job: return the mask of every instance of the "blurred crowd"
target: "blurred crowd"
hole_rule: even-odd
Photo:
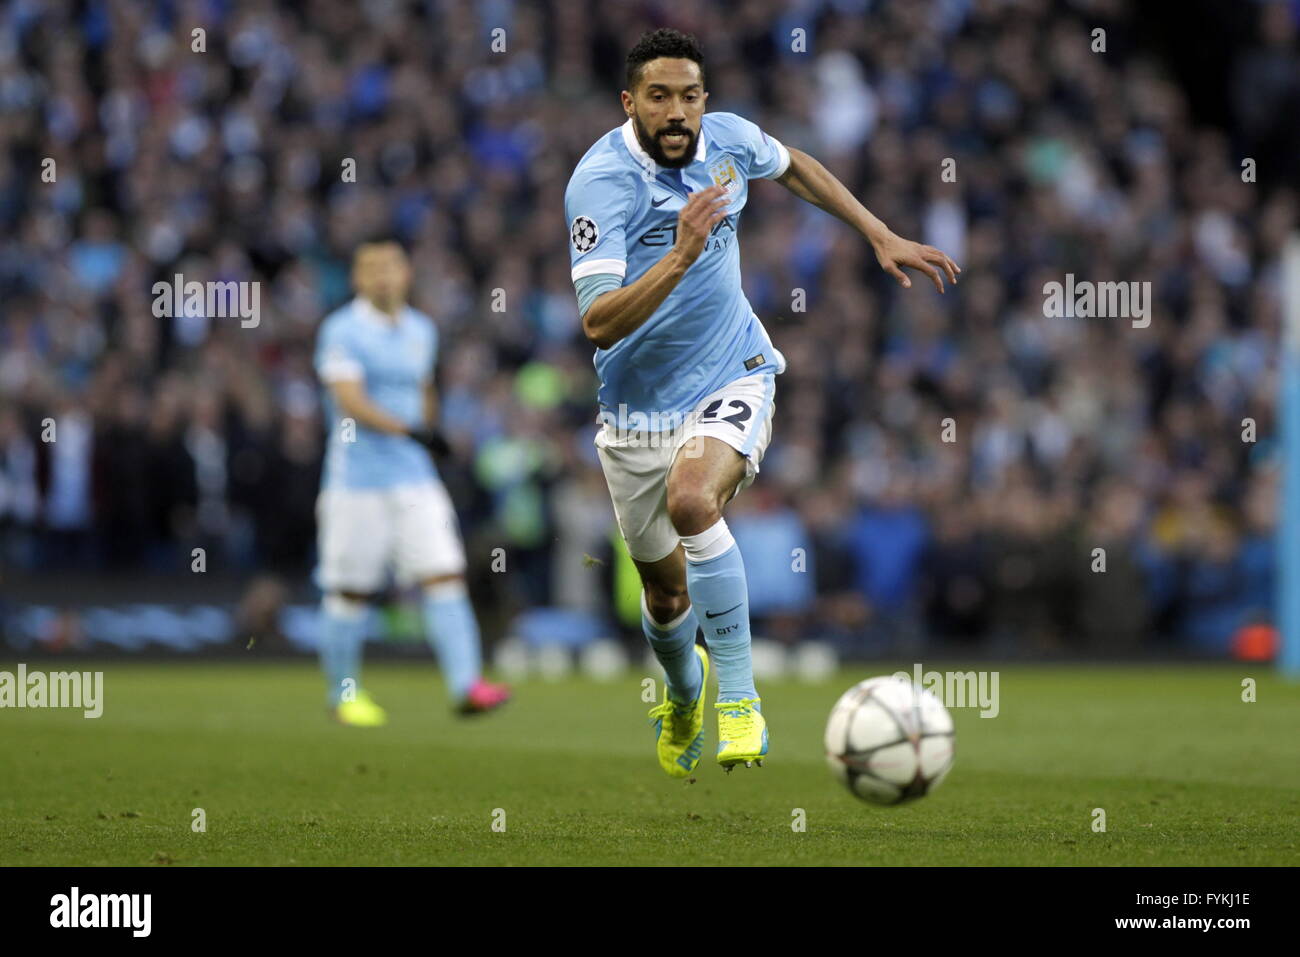
[[[578,158],[619,122],[624,55],[644,29],[670,24],[702,40],[711,109],[737,112],[820,159],[896,232],[943,248],[964,268],[961,284],[940,298],[926,282],[903,292],[881,273],[862,238],[773,184],[755,186],[740,231],[747,294],[790,366],[777,383],[775,435],[757,483],[733,503],[728,518],[745,552],[759,631],[788,642],[817,633],[856,651],[925,647],[927,642],[1109,653],[1160,646],[1223,654],[1241,626],[1271,617],[1276,489],[1275,409],[1282,244],[1297,224],[1296,194],[1266,166],[1243,178],[1242,158],[1264,154],[1300,102],[1296,3],[1239,3],[1250,36],[1237,52],[1232,125],[1206,127],[1164,67],[1134,41],[1129,5],[1119,0],[835,0],[659,3],[273,0],[11,0],[0,15],[0,561],[31,574],[190,573],[192,548],[206,548],[208,567],[309,583],[323,427],[310,354],[319,320],[347,299],[350,251],[365,237],[391,231],[407,243],[417,272],[412,300],[440,325],[443,419],[456,451],[444,468],[480,580],[507,606],[609,609],[612,513],[593,447],[596,384],[570,281],[562,192]],[[1151,282],[1153,321],[1045,317],[1043,285],[1076,278]],[[195,309],[157,319],[152,285],[184,280],[260,282],[262,311],[255,327]],[[487,578],[488,554],[505,547],[506,575]]]

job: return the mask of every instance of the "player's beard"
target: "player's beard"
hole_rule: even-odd
[[[674,128],[666,127],[660,131],[660,135],[670,131],[687,133],[688,139],[685,149],[679,158],[673,159],[665,154],[658,136],[651,136],[638,117],[634,115],[632,118],[638,142],[656,164],[664,168],[679,169],[686,167],[693,161],[696,151],[698,134],[683,126]]]

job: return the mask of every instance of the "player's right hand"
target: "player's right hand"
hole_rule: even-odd
[[[686,204],[679,213],[675,249],[687,264],[693,263],[703,251],[704,245],[713,229],[727,214],[727,209],[730,199],[723,188],[715,185],[703,190],[694,192],[689,196]]]

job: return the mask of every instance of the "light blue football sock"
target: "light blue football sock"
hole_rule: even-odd
[[[692,607],[688,608],[672,622],[662,626],[650,614],[643,589],[641,597],[642,623],[644,633],[657,659],[666,672],[669,699],[681,704],[693,703],[701,691],[702,666],[694,650],[695,641],[698,625]]]
[[[427,586],[424,590],[423,614],[427,639],[439,662],[449,696],[455,701],[462,701],[481,674],[481,655],[479,627],[463,581],[456,581]]]
[[[346,691],[354,693],[361,688],[360,681],[362,650],[367,624],[369,608],[367,604],[337,595],[326,595],[321,602],[321,629],[318,647],[319,660],[327,683],[327,703],[331,708],[338,706]]]
[[[703,617],[700,621],[718,680],[718,701],[726,702],[758,697],[753,678],[747,584],[742,556],[723,518],[700,534],[682,537],[687,559],[687,586],[693,606]]]

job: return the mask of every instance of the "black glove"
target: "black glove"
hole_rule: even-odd
[[[423,446],[433,455],[439,457],[445,457],[451,453],[451,446],[439,429],[432,427],[422,427],[411,430],[407,435]]]

